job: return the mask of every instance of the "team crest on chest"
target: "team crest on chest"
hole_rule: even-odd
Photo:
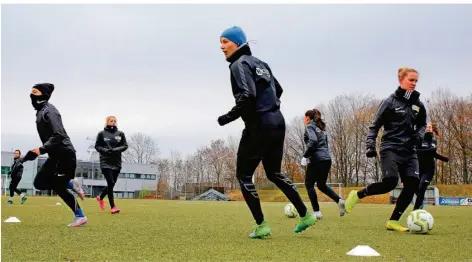
[[[415,105],[412,105],[412,109],[417,113],[418,113],[420,109],[419,106]]]
[[[121,136],[115,136],[115,141],[116,139],[119,143],[121,140]]]

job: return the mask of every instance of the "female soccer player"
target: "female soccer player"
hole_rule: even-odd
[[[398,185],[398,180],[400,176],[404,186],[390,219],[386,225],[386,229],[404,232],[408,230],[408,228],[401,226],[398,221],[412,200],[414,193],[417,191],[419,183],[419,168],[417,155],[415,151],[415,147],[419,142],[423,140],[426,126],[426,111],[424,105],[419,99],[420,93],[415,90],[418,79],[418,73],[415,69],[409,68],[400,68],[398,71],[398,78],[400,85],[395,92],[381,103],[375,115],[367,135],[366,152],[366,156],[370,158],[377,156],[376,145],[376,139],[379,131],[382,126],[384,127],[380,152],[380,157],[382,169],[382,182],[375,183],[371,184],[359,191],[351,191],[346,201],[346,212],[351,213],[354,206],[360,199],[369,196],[388,193]]]
[[[345,212],[345,203],[326,183],[332,162],[328,146],[328,138],[326,132],[326,123],[322,120],[320,111],[316,109],[306,111],[304,121],[305,127],[304,140],[306,147],[302,160],[302,165],[308,164],[305,176],[305,185],[314,211],[314,215],[319,219],[323,218],[319,205],[314,185],[316,181],[318,189],[337,203],[340,212],[340,216],[344,216]]]
[[[237,155],[237,178],[240,184],[241,190],[247,204],[252,213],[257,225],[254,232],[249,235],[250,238],[263,238],[271,234],[268,223],[264,219],[258,194],[252,181],[253,174],[261,160],[268,179],[280,188],[280,189],[294,205],[301,217],[300,222],[294,230],[297,234],[316,223],[316,217],[307,210],[295,186],[287,176],[281,173],[281,166],[285,133],[285,121],[280,109],[280,97],[283,90],[266,63],[253,56],[246,40],[246,35],[240,27],[231,27],[223,32],[220,38],[221,48],[230,66],[232,91],[237,104],[227,113],[218,118],[219,125],[223,126],[241,117],[245,124],[245,128],[242,133]]]
[[[39,170],[34,180],[34,185],[37,190],[54,190],[74,212],[75,220],[68,227],[77,227],[86,224],[88,220],[84,214],[77,201],[75,196],[66,189],[69,189],[77,193],[82,200],[84,199],[84,193],[81,187],[74,181],[76,165],[76,152],[63,126],[61,116],[56,107],[48,102],[54,89],[54,85],[49,83],[36,84],[33,88],[30,96],[33,107],[37,110],[36,117],[36,123],[38,132],[43,145],[30,151],[38,156],[42,154],[48,154],[48,158]]]
[[[122,160],[122,153],[127,150],[128,146],[124,132],[118,130],[116,117],[112,116],[106,117],[106,122],[104,130],[100,131],[97,136],[95,148],[100,154],[100,166],[102,173],[105,177],[107,182],[107,187],[104,188],[100,196],[96,198],[102,210],[106,209],[103,199],[108,195],[109,202],[111,209],[111,214],[115,214],[120,212],[120,209],[115,205],[114,200],[113,190],[121,170]]]
[[[19,150],[15,150],[14,153],[14,161],[12,167],[11,165],[11,170],[8,174],[12,175],[11,176],[10,189],[10,198],[7,203],[8,204],[13,204],[13,200],[14,194],[15,192],[22,197],[21,200],[21,204],[23,204],[27,199],[25,195],[20,191],[16,188],[21,180],[23,171],[23,163],[24,161],[22,157],[21,159],[21,151]]]
[[[434,175],[436,163],[436,159],[438,159],[445,162],[449,161],[448,157],[443,156],[437,153],[437,142],[434,136],[439,136],[439,131],[435,123],[428,123],[425,134],[424,139],[417,147],[419,167],[420,173],[420,184],[417,192],[416,193],[416,199],[414,207],[414,210],[423,208],[423,204],[425,192],[431,181]]]

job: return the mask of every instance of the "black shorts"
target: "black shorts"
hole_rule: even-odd
[[[400,176],[400,178],[407,177],[415,177],[419,179],[419,171],[418,158],[416,154],[417,153],[398,151],[385,150],[380,152],[380,157],[382,172],[382,178],[392,177],[396,177]]]
[[[55,158],[48,158],[45,162],[40,168],[34,180],[34,185],[36,189],[41,190],[47,190],[67,187],[68,182],[75,177],[75,172],[77,164],[76,160],[76,156],[75,152],[68,152],[59,156],[55,156]]]

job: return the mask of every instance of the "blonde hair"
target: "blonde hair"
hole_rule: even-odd
[[[108,124],[108,121],[113,118],[114,118],[117,123],[117,120],[115,116],[109,116],[107,118],[106,116],[105,128]]]
[[[407,76],[407,74],[411,72],[419,74],[418,71],[412,68],[407,67],[403,67],[398,69],[398,79],[401,80],[405,77]]]

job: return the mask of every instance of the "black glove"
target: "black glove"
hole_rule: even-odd
[[[37,154],[31,151],[28,151],[23,160],[26,162],[27,161],[31,161],[35,160],[38,156]]]
[[[368,148],[366,152],[366,156],[369,158],[372,158],[377,156],[377,152],[375,148]]]
[[[448,157],[444,157],[444,162],[447,162],[445,163],[449,162],[449,158]]]
[[[218,122],[220,126],[224,126],[225,125],[228,123],[227,120],[227,119],[226,115],[221,115],[223,116],[218,117]]]

